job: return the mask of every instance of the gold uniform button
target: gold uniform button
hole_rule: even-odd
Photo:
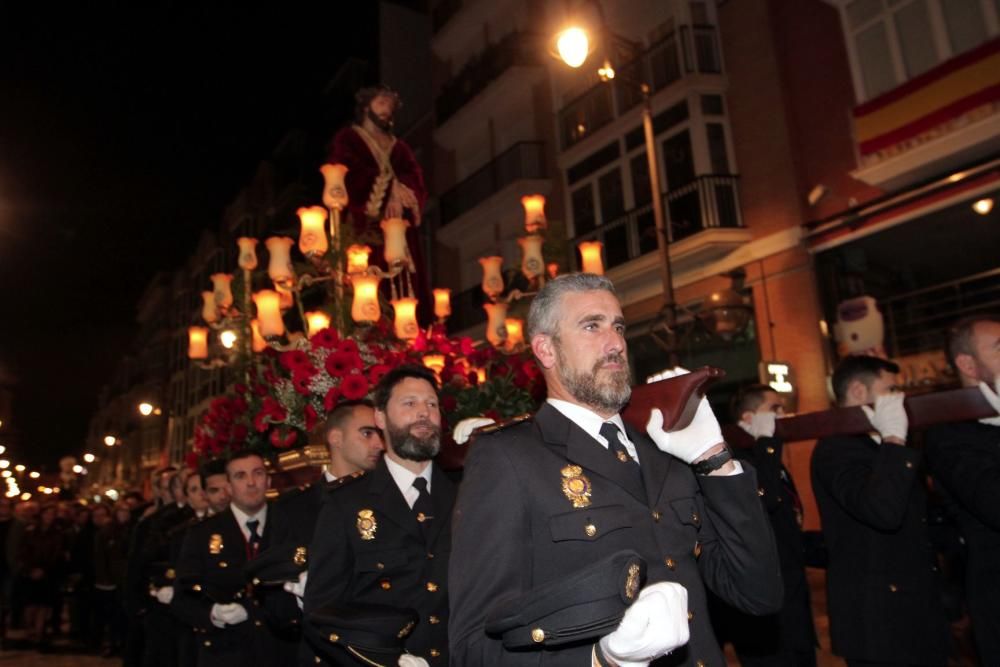
[[[699,514],[696,512],[692,514],[692,521],[696,524],[700,522],[700,518]]]
[[[384,563],[379,562],[377,563],[376,564],[376,568],[380,570],[384,569]]]
[[[662,514],[658,511],[654,510],[652,513],[652,517],[655,522],[659,522],[661,518]]]
[[[385,579],[380,582],[380,585],[383,590],[387,590],[391,589],[391,583],[389,580]]]
[[[192,587],[192,591],[196,592],[200,592],[202,589],[200,585],[198,584],[194,584]]]
[[[219,567],[221,568],[225,568],[228,567],[228,563],[225,561],[220,561],[219,563]]]
[[[914,467],[912,462],[910,461],[906,461],[905,463],[905,467],[909,469],[911,469]]]
[[[694,616],[694,612],[689,610],[688,613],[688,619],[689,621],[693,620]]]
[[[316,656],[315,658],[315,662],[316,664],[320,664],[322,663],[322,659],[320,657]]]
[[[670,557],[666,557],[664,561],[665,564],[668,569],[673,570],[674,570],[676,566],[676,562],[671,558]]]
[[[897,585],[893,584],[890,584],[889,587],[889,591],[894,593],[898,591],[898,589]]]
[[[432,559],[434,558],[434,554],[432,553],[428,553],[427,555],[427,559]]]
[[[212,643],[210,640],[205,640],[204,642],[204,646],[209,647],[213,644]]]
[[[438,585],[433,582],[428,582],[426,585],[426,589],[430,592],[436,592],[438,589]]]
[[[260,620],[256,620],[255,619],[254,624],[256,627],[260,627],[262,626],[262,622]]]
[[[587,524],[584,529],[585,533],[589,537],[594,537],[597,533],[597,529],[595,525],[591,524]]]
[[[769,447],[766,448],[766,453],[769,454],[773,454],[775,453],[775,449],[774,448],[769,446]]]
[[[335,633],[331,633],[328,638],[331,643],[335,643],[339,641],[339,637],[340,636]]]
[[[440,618],[434,615],[430,615],[428,620],[430,624],[439,624],[440,622]]]
[[[757,494],[759,497],[763,497],[765,494],[764,488],[760,487],[757,490]]]
[[[696,667],[706,667],[706,665],[704,661],[699,660],[695,662]]]
[[[440,651],[436,649],[430,649],[429,653],[431,657],[435,657],[435,658],[440,656]]]
[[[545,635],[544,631],[540,628],[534,628],[531,632],[531,636],[532,640],[536,643],[542,643],[545,639]]]

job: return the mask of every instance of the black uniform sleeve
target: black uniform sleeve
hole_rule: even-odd
[[[970,513],[993,530],[1000,530],[1000,429],[963,424],[964,428],[949,425],[928,431],[926,442],[926,451],[931,472],[946,488],[949,493]]]
[[[318,517],[314,537],[309,550],[308,569],[303,611],[307,614],[313,609],[320,608],[344,597],[352,574],[353,563],[347,530],[347,521],[350,517],[345,514],[346,510],[336,498],[336,494],[328,494]]]

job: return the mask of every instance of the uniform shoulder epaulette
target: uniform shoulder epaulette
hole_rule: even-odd
[[[484,437],[499,434],[518,426],[530,424],[533,420],[534,415],[531,413],[525,413],[507,420],[489,425],[476,430],[474,433],[475,437]]]
[[[365,476],[366,471],[361,470],[335,479],[334,481],[327,483],[325,489],[326,493],[334,492]]]

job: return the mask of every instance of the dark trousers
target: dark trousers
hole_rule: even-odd
[[[97,647],[105,646],[112,652],[117,652],[121,650],[124,643],[126,618],[118,590],[108,590],[94,589],[93,594],[94,611],[95,610],[92,644]]]

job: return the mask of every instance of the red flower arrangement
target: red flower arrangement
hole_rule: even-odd
[[[445,360],[438,374],[441,380],[442,406],[446,422],[453,424],[466,417],[486,414],[495,418],[508,418],[534,410],[545,394],[544,383],[530,353],[503,355],[491,347],[476,347],[470,338],[450,339],[437,327],[410,344],[395,340],[375,326],[362,336],[343,339],[335,329],[325,329],[298,343],[297,348],[280,353],[268,351],[261,355],[250,385],[234,384],[229,394],[214,399],[194,430],[194,452],[200,457],[215,457],[250,446],[266,454],[307,443],[307,434],[340,402],[368,398],[381,378],[394,367],[406,363],[422,363],[426,354],[440,355]]]

